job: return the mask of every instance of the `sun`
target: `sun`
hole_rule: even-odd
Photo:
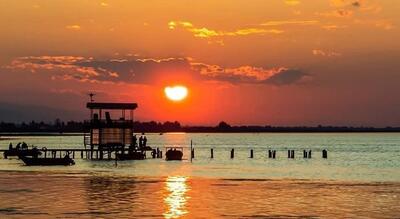
[[[177,85],[173,86],[168,86],[164,88],[164,92],[166,96],[169,100],[175,101],[177,101],[175,102],[184,100],[187,96],[188,95],[188,91],[187,87],[180,85]]]

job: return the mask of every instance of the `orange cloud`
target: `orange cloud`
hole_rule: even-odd
[[[341,25],[329,24],[331,25],[326,25],[320,26],[324,29],[330,31],[335,31],[339,29],[347,28],[347,25]]]
[[[317,13],[317,15],[326,17],[330,17],[347,18],[352,17],[354,12],[352,10],[346,9],[336,9],[338,10],[333,10],[333,11]]]
[[[173,30],[179,27],[184,29],[187,31],[192,32],[195,37],[202,38],[220,37],[227,36],[243,36],[255,34],[279,34],[284,32],[285,31],[276,29],[254,28],[246,28],[238,29],[234,31],[230,31],[214,30],[204,27],[200,28],[196,27],[191,23],[186,21],[170,21],[168,24],[169,29]]]
[[[332,57],[337,57],[342,55],[342,54],[337,52],[331,51],[326,51],[319,49],[314,49],[313,51],[312,49],[312,54],[316,56]]]
[[[299,0],[285,0],[284,3],[290,6],[295,6],[301,3],[300,2]]]
[[[319,21],[317,20],[284,20],[280,21],[270,21],[260,24],[262,26],[273,26],[290,25],[313,25],[319,23]]]
[[[199,72],[202,76],[206,76],[207,78],[219,81],[226,81],[234,83],[257,83],[279,85],[287,85],[305,81],[307,78],[311,78],[311,76],[298,69],[291,69],[283,67],[279,67],[267,69],[261,67],[249,66],[247,65],[234,68],[225,68],[218,65],[214,65],[202,63],[195,63],[191,63],[192,69]]]
[[[76,31],[81,29],[81,26],[79,25],[73,24],[75,25],[68,25],[64,28],[71,30],[75,30]]]

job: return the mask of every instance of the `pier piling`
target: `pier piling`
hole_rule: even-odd
[[[195,158],[194,149],[195,148],[192,148],[191,153],[191,158],[194,159]]]
[[[326,149],[325,149],[323,150],[322,151],[322,158],[327,159],[328,157],[328,153]]]
[[[230,157],[232,160],[234,157],[234,149],[232,147]]]
[[[293,159],[294,159],[295,155],[294,150],[288,150],[288,158]]]
[[[210,151],[211,155],[210,158],[213,159],[214,158],[214,154],[213,149],[212,147]]]
[[[253,149],[251,149],[250,152],[250,158],[254,158]]]

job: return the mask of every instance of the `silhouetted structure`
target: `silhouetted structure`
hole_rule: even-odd
[[[166,154],[166,159],[167,161],[176,160],[182,160],[183,152],[183,148],[181,147],[167,147],[166,150],[167,150],[165,156]]]
[[[133,112],[137,107],[137,103],[108,103],[88,102],[87,107],[90,111],[89,133],[85,133],[84,142],[85,147],[89,145],[91,150],[98,149],[100,152],[100,159],[103,159],[103,150],[108,152],[109,158],[112,151],[120,151],[123,153],[125,148],[135,144],[133,134]],[[112,119],[110,111],[120,111],[120,115],[119,119]],[[125,116],[128,110],[129,117]]]

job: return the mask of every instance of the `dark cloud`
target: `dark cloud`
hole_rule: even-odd
[[[360,7],[361,5],[362,4],[358,1],[356,1],[352,3],[352,6],[356,7]]]
[[[76,63],[77,66],[83,67],[87,67],[92,68],[99,72],[103,72],[107,73],[108,80],[115,81],[120,81],[130,83],[146,84],[150,83],[160,74],[168,75],[169,74],[177,74],[195,76],[191,70],[190,65],[187,59],[183,58],[171,58],[167,59],[146,59],[124,60],[109,60],[99,61],[93,60],[82,62]]]
[[[284,70],[272,76],[264,81],[264,83],[265,83],[276,85],[278,86],[283,85],[287,85],[297,83],[302,81],[305,79],[310,78],[310,75],[300,70],[296,69],[286,69],[288,70]]]
[[[52,79],[67,80],[77,80],[83,82],[112,83],[151,84],[156,80],[161,78],[167,80],[172,78],[174,80],[185,78],[207,81],[221,81],[233,83],[261,83],[278,85],[286,85],[296,83],[303,78],[306,74],[298,70],[285,68],[286,67],[268,68],[256,67],[247,65],[231,68],[202,63],[197,63],[188,58],[145,59],[136,59],[128,60],[124,59],[118,60],[96,60],[92,58],[75,57],[67,56],[41,56],[39,57],[23,57],[15,59],[8,68],[15,69],[23,69],[35,72],[45,72],[51,74]]]

